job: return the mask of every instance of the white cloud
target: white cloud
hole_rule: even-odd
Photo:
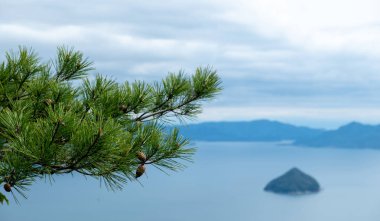
[[[20,40],[18,41],[23,41],[24,38],[29,40],[48,43],[48,44],[60,42],[64,42],[68,40],[76,40],[82,41],[84,40],[83,36],[84,32],[83,27],[71,25],[70,26],[46,27],[29,27],[24,25],[12,24],[0,24],[0,33],[7,33],[2,37],[11,38],[15,38]]]
[[[311,0],[307,1],[299,0],[278,1],[274,0],[241,0],[234,4],[234,9],[221,16],[225,19],[243,24],[247,27],[266,35],[275,38],[286,38],[294,45],[311,50],[332,51],[350,51],[380,55],[380,14],[377,12],[380,7],[380,2],[375,0]]]

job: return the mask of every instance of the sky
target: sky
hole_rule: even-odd
[[[333,128],[351,121],[357,121],[374,124],[380,123],[380,12],[380,2],[375,0],[282,0],[206,0],[167,0],[133,1],[125,0],[93,1],[11,0],[2,0],[0,6],[0,56],[2,61],[5,51],[14,50],[20,45],[32,47],[44,61],[54,57],[57,46],[65,45],[80,50],[93,61],[97,72],[111,77],[120,82],[138,79],[150,81],[160,80],[169,72],[184,70],[191,75],[198,66],[212,66],[217,70],[223,81],[224,90],[215,100],[204,105],[204,111],[195,122],[270,119],[316,127]]]

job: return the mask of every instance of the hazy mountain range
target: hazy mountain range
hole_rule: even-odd
[[[315,129],[313,128],[296,126],[289,124],[275,121],[265,120],[258,120],[247,122],[209,122],[179,126],[183,135],[197,141],[286,141],[293,141],[293,144],[301,146],[320,147],[364,148],[373,148],[380,149],[380,125],[369,125],[353,122],[334,130]]]

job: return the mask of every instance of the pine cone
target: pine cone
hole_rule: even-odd
[[[48,105],[50,105],[54,103],[55,102],[51,99],[45,99],[45,103]]]
[[[145,154],[143,152],[139,151],[136,153],[137,158],[143,163],[145,163],[147,159]]]
[[[128,109],[127,105],[123,105],[125,104],[121,105],[120,104],[119,110],[125,113]]]
[[[99,136],[102,136],[103,134],[103,129],[101,128],[99,128],[98,131]]]
[[[9,183],[5,183],[7,184],[4,184],[4,188],[6,192],[11,192],[12,188],[12,187]]]
[[[136,173],[135,177],[137,178],[143,175],[145,171],[145,167],[144,164],[143,164],[139,165],[140,166],[136,169]]]

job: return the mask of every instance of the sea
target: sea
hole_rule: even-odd
[[[367,149],[310,148],[293,146],[287,143],[249,142],[196,142],[192,144],[198,148],[192,163],[187,163],[186,170],[166,174],[156,168],[149,166],[146,173],[139,181],[127,184],[123,190],[114,192],[109,190],[96,179],[75,175],[56,176],[53,180],[41,180],[32,185],[27,193],[28,199],[24,199],[18,196],[20,203],[16,204],[10,195],[11,205],[0,205],[0,221],[124,221],[128,220],[135,221],[299,221],[380,221],[380,151]],[[298,168],[317,179],[323,189],[318,194],[297,195],[279,195],[262,191],[269,181],[294,167]]]

